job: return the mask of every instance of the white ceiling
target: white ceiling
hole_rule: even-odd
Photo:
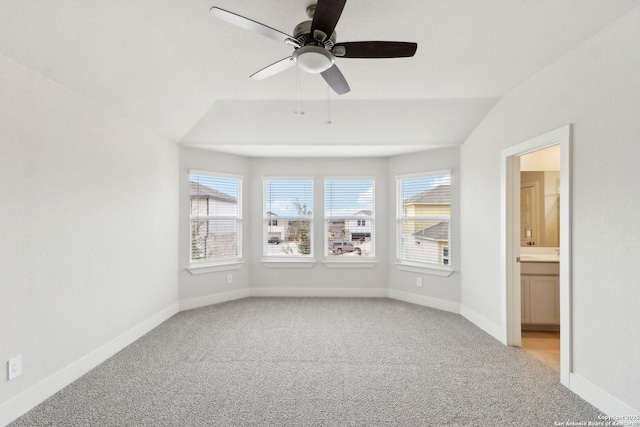
[[[249,80],[248,75],[291,54],[291,47],[220,21],[208,14],[211,6],[224,8],[290,34],[297,24],[307,19],[305,9],[313,0],[117,0],[97,3],[78,0],[2,0],[0,19],[0,53],[127,118],[184,144],[250,156],[385,156],[461,144],[500,97],[638,5],[638,0],[458,0],[348,1],[336,29],[338,41],[385,40],[418,42],[418,50],[414,58],[373,60],[337,58],[337,64],[351,86],[351,92],[340,97],[330,92],[320,76],[298,72],[295,67],[263,81]]]

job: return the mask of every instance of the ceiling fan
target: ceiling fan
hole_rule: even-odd
[[[310,73],[319,73],[333,90],[340,95],[344,94],[350,91],[349,85],[335,63],[335,58],[387,58],[410,57],[414,55],[417,49],[417,43],[388,41],[364,41],[336,43],[336,34],[334,30],[342,13],[347,0],[318,0],[317,4],[307,7],[307,14],[311,20],[300,23],[295,28],[292,36],[258,22],[223,9],[216,7],[209,9],[212,15],[227,22],[248,30],[290,45],[294,48],[293,54],[266,67],[250,76],[254,79],[259,80],[272,76],[297,64],[302,69]]]

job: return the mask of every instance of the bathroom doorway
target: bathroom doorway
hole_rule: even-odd
[[[570,177],[570,126],[566,126],[503,150],[501,154],[501,207],[503,228],[501,239],[501,246],[504,343],[513,346],[523,346],[523,328],[545,325],[549,332],[554,332],[554,323],[560,334],[559,359],[560,382],[567,386],[569,381],[571,354],[570,293]],[[542,212],[538,217],[547,216],[543,193],[555,185],[558,213],[555,225],[537,224],[535,232],[530,226],[521,227],[521,183],[525,181],[522,176],[526,177],[527,183],[538,180],[538,191],[528,191],[531,197],[537,197],[537,209]],[[536,174],[521,175],[521,163],[526,172],[527,155],[554,146],[560,153],[560,160],[556,180],[554,176],[536,178]],[[556,258],[555,271],[537,270],[539,266],[554,267],[546,257]],[[538,344],[546,347],[545,336],[538,337]],[[524,339],[526,347],[530,331],[525,331]],[[520,262],[523,257],[528,260],[526,264]],[[543,307],[539,311],[533,307]],[[531,225],[536,222],[530,218]]]
[[[521,348],[559,374],[560,370],[560,314],[559,291],[559,225],[559,200],[560,162],[561,158],[560,145],[556,144],[520,156],[520,222],[521,310]]]

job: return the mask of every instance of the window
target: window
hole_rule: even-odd
[[[242,183],[241,178],[237,177],[209,175],[201,172],[197,173],[191,172],[190,177],[191,247],[190,260],[191,264],[236,260],[241,259],[241,191]]]
[[[450,266],[450,171],[431,174],[416,175],[409,177],[398,177],[397,182],[397,230],[398,236],[397,257],[400,262],[424,264],[426,266],[433,265]]]
[[[264,233],[263,237],[264,247],[264,256],[269,257],[313,257],[313,180],[305,179],[265,179],[263,183],[264,187]]]
[[[374,253],[373,241],[374,227],[374,181],[370,179],[325,179],[325,232],[327,245],[325,255],[330,256],[355,256],[372,257]]]

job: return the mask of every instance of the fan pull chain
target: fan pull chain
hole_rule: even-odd
[[[305,113],[303,108],[302,97],[301,81],[300,70],[298,66],[296,66],[296,97],[298,105],[296,110],[295,113],[296,114],[304,115]]]
[[[327,119],[326,124],[331,124],[331,109],[330,96],[331,90],[329,86],[327,86]]]

